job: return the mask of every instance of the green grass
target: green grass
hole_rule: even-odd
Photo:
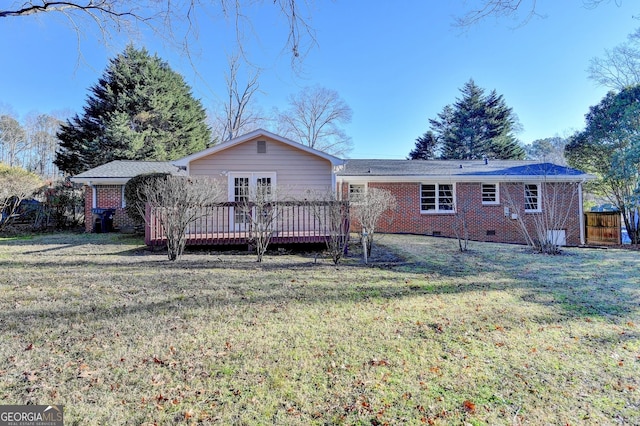
[[[180,263],[167,262],[165,253],[148,252],[138,240],[115,234],[91,235],[61,234],[0,242],[0,404],[64,404],[66,424],[327,424],[532,424],[640,424],[640,256],[634,251],[567,249],[561,257],[532,254],[521,246],[472,243],[468,253],[458,253],[456,241],[415,236],[385,236],[371,266],[365,266],[354,256],[336,268],[328,260],[302,254],[273,254],[257,265],[254,255],[210,251],[188,252]]]

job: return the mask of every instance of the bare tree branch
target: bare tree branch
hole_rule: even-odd
[[[351,138],[347,136],[341,125],[350,123],[352,115],[352,110],[340,96],[337,92],[320,86],[304,88],[299,94],[289,97],[289,109],[278,115],[279,132],[284,135],[315,149],[335,155],[345,155],[351,148]]]
[[[199,0],[133,0],[129,1],[113,0],[42,1],[30,0],[21,4],[17,1],[13,7],[0,6],[0,18],[21,17],[54,13],[60,14],[66,18],[75,32],[79,35],[93,28],[97,28],[101,35],[104,43],[114,34],[123,34],[136,39],[142,26],[170,43],[174,43],[190,57],[191,44],[198,39],[198,19],[214,19],[213,14],[221,14],[226,19],[234,22],[239,51],[244,53],[242,36],[245,28],[251,26],[251,21],[245,14],[244,9],[268,2],[264,0],[219,0],[215,1]],[[315,45],[315,35],[301,9],[309,13],[312,0],[273,0],[272,4],[286,21],[287,40],[283,47],[290,50],[293,62],[300,59],[305,40],[309,40],[309,46]],[[93,23],[89,26],[80,25],[78,19],[86,18]]]
[[[260,70],[249,76],[246,84],[243,89],[239,89],[238,76],[239,66],[237,55],[228,57],[229,71],[225,78],[227,86],[227,100],[223,107],[224,111],[224,122],[221,135],[223,141],[232,139],[244,131],[250,130],[250,127],[257,124],[262,119],[255,112],[248,109],[252,100],[255,100],[254,96],[259,90],[259,84],[258,79],[260,74]]]
[[[467,27],[472,26],[485,19],[491,17],[499,18],[516,17],[520,13],[525,14],[520,19],[522,25],[527,24],[534,16],[543,16],[538,13],[537,6],[537,0],[482,0],[479,7],[468,11],[462,16],[455,20],[455,26],[462,27]],[[609,2],[612,0],[582,0],[582,4],[586,8],[592,9],[597,7],[604,2]],[[614,0],[614,2],[619,8],[622,4],[622,0]]]
[[[603,57],[591,59],[588,71],[588,77],[599,85],[613,89],[619,90],[631,85],[640,84],[640,28],[633,33],[629,35],[627,41],[617,46],[610,50],[606,49]]]

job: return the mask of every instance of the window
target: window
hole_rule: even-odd
[[[535,212],[541,210],[540,205],[540,194],[539,189],[540,189],[538,184],[525,184],[525,212]]]
[[[267,151],[266,141],[257,141],[257,153],[259,154],[268,152]]]
[[[126,208],[126,204],[125,189],[125,185],[122,185],[121,196],[121,208]]]
[[[271,177],[261,177],[256,179],[256,196],[262,199],[267,200],[271,198],[272,192],[272,181]]]
[[[249,177],[235,177],[234,180],[233,190],[234,192],[234,200],[239,206],[248,201],[249,193]],[[236,224],[242,224],[249,223],[249,218],[248,213],[242,210],[242,207],[234,210],[234,220]]]
[[[275,196],[276,180],[276,173],[272,172],[249,173],[235,172],[229,172],[228,179],[229,190],[228,197],[229,201],[237,203],[232,215],[236,229],[241,229],[250,223],[250,213],[242,206],[248,202],[250,198],[262,196],[268,198]]]
[[[349,193],[350,197],[360,195],[365,193],[365,185],[363,184],[349,184]]]
[[[420,199],[421,205],[421,212],[454,212],[454,192],[452,184],[421,184],[421,195]]]
[[[497,184],[481,184],[482,205],[494,205],[499,204],[499,192]]]

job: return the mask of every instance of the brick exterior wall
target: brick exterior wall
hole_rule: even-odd
[[[480,241],[527,244],[517,220],[511,218],[512,209],[506,217],[504,208],[509,205],[508,200],[515,205],[520,206],[520,212],[531,236],[535,238],[534,216],[542,213],[524,213],[525,198],[524,183],[499,183],[499,205],[482,205],[481,183],[455,183],[456,213],[420,213],[420,182],[390,183],[379,183],[369,182],[368,188],[379,188],[389,190],[396,198],[399,207],[394,214],[383,217],[378,226],[378,232],[387,233],[404,233],[456,237],[455,227],[459,225],[460,216],[465,214],[470,240]],[[566,235],[567,245],[580,245],[580,219],[579,199],[577,195],[577,184],[552,184],[555,188],[566,192],[558,192],[555,200],[570,210],[569,217],[564,228]],[[339,190],[344,198],[348,197],[348,183],[344,182]],[[359,227],[352,221],[352,231],[357,232]],[[543,201],[542,206],[543,212],[545,208]]]
[[[116,209],[113,222],[114,228],[119,229],[133,227],[134,223],[131,218],[127,215],[126,210],[122,207],[123,203],[123,189],[124,185],[95,185],[96,195],[96,208],[111,208]],[[85,219],[85,232],[94,232],[94,227],[95,217],[92,212],[93,194],[91,186],[85,186]]]

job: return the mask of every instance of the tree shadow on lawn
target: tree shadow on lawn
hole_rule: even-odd
[[[503,254],[477,250],[462,254],[450,253],[444,257],[426,254],[422,258],[406,260],[393,249],[381,248],[396,254],[379,256],[383,262],[366,265],[359,263],[334,265],[329,262],[317,263],[303,259],[293,262],[287,255],[258,264],[252,254],[229,256],[218,252],[207,255],[188,254],[182,262],[171,262],[163,258],[164,253],[136,255],[129,250],[107,254],[103,261],[96,256],[85,256],[69,261],[45,260],[46,254],[32,265],[38,268],[104,270],[108,281],[95,288],[88,284],[77,287],[90,296],[74,300],[72,304],[47,307],[43,304],[37,309],[4,309],[0,314],[0,323],[10,323],[26,332],[34,321],[48,319],[74,321],[80,318],[90,318],[97,321],[141,313],[176,312],[215,306],[247,306],[265,304],[299,303],[324,304],[351,302],[381,301],[402,298],[513,290],[523,302],[543,305],[551,309],[555,317],[547,321],[593,316],[626,321],[629,316],[637,317],[640,310],[640,284],[635,274],[639,260],[621,253],[616,257],[602,256],[602,251],[573,251],[563,256],[545,256],[526,253],[523,248],[508,247]],[[0,261],[0,267],[10,272],[12,266],[24,267],[24,262],[13,259]],[[108,293],[113,301],[105,304],[101,299],[101,292]],[[131,280],[137,274],[143,274],[148,270],[149,276]],[[604,263],[615,270],[603,270]],[[224,271],[230,271],[231,278],[225,276]]]

